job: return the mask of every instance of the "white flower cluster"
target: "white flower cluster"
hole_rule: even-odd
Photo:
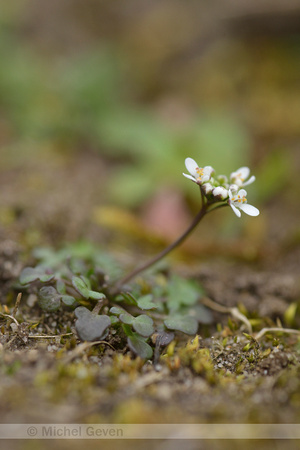
[[[243,188],[255,181],[255,176],[252,175],[249,179],[250,171],[249,167],[241,167],[236,171],[231,173],[229,180],[225,175],[215,176],[215,171],[211,166],[207,166],[200,168],[192,158],[186,158],[185,163],[187,169],[190,175],[182,173],[183,175],[199,185],[205,197],[211,202],[226,201],[231,207],[235,214],[239,217],[241,217],[241,211],[249,215],[254,216],[259,215],[259,210],[255,207],[247,203],[247,192]]]

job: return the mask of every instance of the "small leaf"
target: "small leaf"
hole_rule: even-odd
[[[107,329],[111,324],[110,318],[106,315],[96,315],[92,313],[86,308],[81,306],[75,309],[75,315],[78,319],[75,323],[75,327],[77,332],[80,339],[86,341],[91,341],[100,340],[105,338],[107,334]]]
[[[149,294],[144,296],[143,296],[138,299],[137,302],[138,307],[143,310],[147,310],[156,309],[157,307],[157,305],[152,301],[153,297],[151,294]]]
[[[48,274],[46,273],[44,268],[38,266],[34,268],[32,267],[25,267],[22,271],[20,275],[20,284],[25,285],[35,281],[39,280],[42,282],[47,282],[54,278],[54,274]]]
[[[148,337],[154,333],[153,321],[149,316],[145,315],[140,315],[135,318],[134,319],[133,323],[133,327],[141,336]]]
[[[30,267],[27,267],[23,269],[20,275],[20,283],[23,285],[28,284],[39,279],[39,276],[37,272],[34,268]]]
[[[190,316],[175,316],[167,318],[164,322],[165,326],[169,329],[173,330],[177,330],[187,334],[192,335],[196,334],[196,333],[198,329],[198,322],[194,317]]]
[[[39,280],[44,283],[47,283],[48,282],[54,278],[54,274],[44,274],[46,273],[42,274],[39,276]]]
[[[119,315],[125,312],[125,310],[119,307],[114,306],[112,307],[111,307],[109,311],[110,313],[118,316]]]
[[[202,304],[197,304],[195,305],[190,307],[186,306],[180,308],[180,312],[182,315],[186,315],[194,317],[199,323],[204,324],[212,324],[214,320],[212,312]]]
[[[86,286],[87,286],[90,291],[91,289],[91,283],[89,279],[89,278],[86,277],[88,276],[80,275],[79,279],[80,277],[84,282]],[[83,273],[83,270],[82,271]]]
[[[58,279],[56,283],[56,288],[59,293],[63,295],[66,294],[66,286],[64,282],[60,279]]]
[[[61,304],[60,296],[57,292],[55,288],[51,286],[44,286],[39,290],[38,295],[38,302],[40,307],[45,311],[50,312],[57,311],[59,308]]]
[[[145,339],[135,332],[133,335],[127,338],[128,346],[132,352],[139,356],[143,359],[149,359],[153,356],[153,351],[150,345],[145,342]]]
[[[124,299],[128,305],[130,305],[137,306],[138,304],[137,300],[135,298],[131,293],[127,292],[122,292],[121,295]]]
[[[119,323],[119,319],[115,316],[109,316],[110,320],[111,320],[111,324],[113,325],[117,323]]]
[[[67,306],[73,306],[77,303],[76,299],[72,296],[68,295],[62,295],[61,298],[62,302]]]
[[[124,324],[122,324],[122,326],[123,330],[126,335],[127,336],[129,337],[134,335],[134,334],[130,325]]]
[[[89,290],[89,298],[96,300],[99,300],[105,298],[105,295],[102,293],[97,292],[95,291]]]
[[[90,295],[90,290],[85,282],[80,277],[74,276],[72,278],[72,284],[74,287],[84,298],[89,299]]]
[[[131,315],[130,314],[125,312],[125,313],[120,314],[119,318],[121,322],[128,325],[132,325],[134,322],[135,318]]]

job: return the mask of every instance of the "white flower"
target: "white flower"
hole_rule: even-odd
[[[247,193],[243,188],[236,193],[233,193],[230,189],[229,192],[229,198],[228,203],[231,207],[236,215],[241,218],[241,214],[240,210],[241,210],[245,213],[251,216],[256,216],[260,214],[259,210],[255,207],[251,205],[248,204],[247,201],[246,197]]]
[[[220,200],[225,200],[228,196],[229,195],[227,189],[221,186],[217,186],[219,187],[214,188],[212,192],[213,196],[217,199]]]
[[[236,171],[230,174],[230,181],[232,184],[236,184],[239,188],[250,184],[254,182],[256,177],[252,175],[246,182],[245,180],[249,177],[250,171],[251,170],[247,167],[241,167]]]
[[[199,168],[196,162],[191,158],[186,158],[185,163],[185,165],[190,174],[191,175],[183,174],[185,177],[190,179],[196,183],[200,185],[210,180],[211,176],[214,171],[214,169],[210,166],[206,166],[203,168]]]

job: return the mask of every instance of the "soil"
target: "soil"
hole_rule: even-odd
[[[48,244],[55,248],[63,243],[83,238],[98,243],[103,243],[120,257],[122,253],[120,245],[126,240],[128,247],[123,256],[142,254],[141,237],[124,235],[119,231],[101,227],[92,220],[94,207],[104,198],[101,185],[94,180],[108,175],[103,160],[92,152],[78,152],[75,156],[66,154],[63,158],[55,153],[5,171],[0,183],[2,218],[0,230],[0,283],[1,303],[0,340],[1,400],[0,423],[300,423],[300,335],[268,332],[258,340],[250,339],[248,328],[229,313],[214,312],[214,323],[199,328],[199,341],[180,334],[155,363],[134,357],[126,346],[121,346],[117,336],[109,336],[106,343],[88,347],[79,341],[74,330],[74,317],[72,312],[44,313],[24,295],[15,316],[19,326],[4,314],[13,315],[17,292],[15,283],[21,269],[32,261],[31,250],[37,246]],[[196,261],[193,244],[187,245],[172,261],[172,270],[200,281],[210,299],[228,308],[239,306],[240,311],[256,322],[253,337],[262,327],[285,327],[299,329],[300,321],[299,312],[288,315],[292,305],[299,303],[299,272],[300,250],[299,243],[289,244],[276,221],[278,212],[270,203],[266,209],[275,222],[269,234],[277,235],[277,244],[266,239],[264,252],[254,251],[255,257],[249,259],[246,253],[233,251],[226,256],[228,247],[221,242],[218,254],[195,238],[194,244],[203,250],[201,261]],[[151,245],[149,241],[143,252],[153,251],[162,243]],[[203,443],[189,442],[190,448],[202,448]],[[228,448],[238,448],[239,441],[228,442]],[[236,249],[243,247],[243,239],[236,239]],[[80,440],[70,443],[74,449],[81,446]],[[43,441],[43,448],[52,448],[50,442]],[[127,441],[123,443],[124,448],[137,444]],[[161,442],[156,442],[158,448],[168,448]],[[56,448],[64,448],[62,443],[55,443]],[[91,441],[91,448],[96,448],[96,441]],[[253,445],[260,445],[253,436]],[[28,327],[38,323],[36,330]],[[269,443],[265,442],[263,448],[268,448]]]

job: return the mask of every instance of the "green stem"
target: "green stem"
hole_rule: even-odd
[[[121,286],[125,284],[129,281],[134,278],[141,272],[147,269],[154,264],[160,260],[164,257],[183,242],[189,235],[193,231],[200,221],[208,211],[207,210],[208,204],[203,204],[201,209],[194,219],[190,226],[188,228],[179,238],[158,254],[154,257],[145,263],[138,267],[133,271],[120,280],[118,282],[115,286],[113,292],[117,292]]]

